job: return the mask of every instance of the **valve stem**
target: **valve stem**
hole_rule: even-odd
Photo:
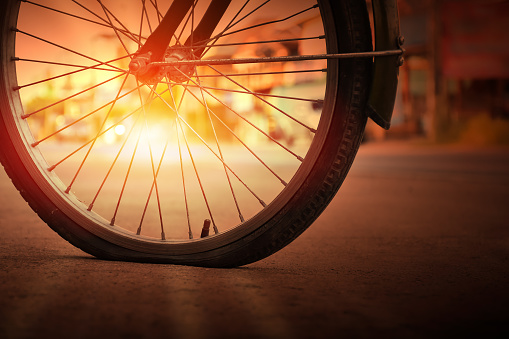
[[[203,238],[209,236],[210,227],[211,221],[209,219],[205,219],[201,234],[201,238]]]

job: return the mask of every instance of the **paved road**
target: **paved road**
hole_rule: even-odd
[[[102,261],[93,258],[72,247],[45,226],[27,206],[11,185],[4,172],[0,171],[0,338],[288,338],[371,337],[410,338],[462,337],[468,334],[485,337],[508,337],[509,315],[509,150],[477,149],[391,143],[363,145],[348,178],[332,204],[313,226],[291,245],[266,260],[237,269],[212,269]]]

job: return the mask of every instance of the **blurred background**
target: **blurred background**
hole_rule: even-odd
[[[509,32],[506,27],[509,20],[509,1],[500,0],[399,0],[401,31],[405,38],[406,61],[400,71],[400,83],[391,129],[388,133],[368,125],[367,138],[371,140],[381,140],[389,138],[406,138],[416,136],[422,136],[436,142],[461,142],[471,144],[509,144]]]
[[[434,142],[460,142],[470,144],[509,144],[509,43],[509,32],[506,28],[509,17],[509,2],[504,0],[398,0],[402,33],[405,37],[406,61],[400,70],[400,82],[391,129],[387,132],[370,123],[367,128],[365,141],[375,141],[421,137]],[[324,80],[320,73],[304,73],[296,75],[273,76],[269,82],[266,75],[263,82],[256,83],[259,79],[251,77],[249,85],[258,92],[269,92],[286,95],[308,93],[312,98],[315,92],[319,95]],[[94,98],[112,94],[116,86],[102,86],[73,102],[73,107],[58,108],[68,112],[67,118],[60,112],[43,112],[32,119],[33,128],[40,131],[42,137],[66,124],[65,120],[79,116],[81,111],[90,111]],[[321,52],[316,42],[312,40],[281,44],[264,45],[263,50],[234,46],[215,49],[208,56],[230,58],[239,57],[289,55]],[[288,38],[321,34],[318,19],[315,12],[279,26],[276,33],[271,30],[258,30],[256,35],[243,34],[240,40],[249,41],[258,38]],[[253,119],[266,128],[276,137],[285,139],[284,121],[274,121],[275,115],[267,110],[263,111],[243,95],[234,93],[225,100],[240,112],[253,115]],[[70,77],[57,88],[50,82],[47,86],[40,86],[38,94],[31,94],[40,107],[41,101],[52,102],[56,90],[71,94],[76,91],[77,82],[86,81],[81,74],[81,79]],[[317,116],[322,107],[312,103],[299,107],[285,107],[285,110],[299,111],[310,119],[309,124],[315,124],[312,117]],[[99,31],[90,49],[102,52],[116,37]],[[78,125],[59,135],[87,138],[93,128],[86,124]],[[223,66],[222,71],[246,72],[257,65]],[[126,131],[123,126],[105,134],[106,141],[113,141]],[[37,74],[31,71],[27,82],[52,74]],[[282,71],[282,64],[270,64],[270,71]],[[292,131],[285,133],[307,138],[306,132]],[[303,68],[321,67],[319,60],[316,65],[305,64]],[[126,60],[119,60],[119,66],[126,67]],[[212,86],[227,86],[210,80]],[[38,25],[36,21],[31,20],[24,25]],[[67,35],[73,36],[75,28],[71,27]],[[194,107],[191,101],[192,111],[199,111],[201,107]],[[65,20],[58,16],[61,25],[65,25]],[[34,42],[30,40],[30,48],[36,48]],[[93,83],[99,79],[88,79]]]

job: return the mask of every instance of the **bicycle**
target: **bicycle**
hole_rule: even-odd
[[[368,118],[389,129],[402,51],[396,1],[372,1],[377,48],[373,51],[369,14],[365,1],[287,1],[174,0],[170,5],[151,0],[125,2],[112,0],[55,2],[7,0],[2,3],[0,69],[0,160],[17,189],[41,219],[67,241],[86,252],[103,259],[221,267],[244,265],[267,257],[293,241],[320,215],[342,184],[356,154]],[[40,25],[43,16],[48,25]]]

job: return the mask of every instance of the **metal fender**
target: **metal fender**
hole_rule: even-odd
[[[367,112],[369,117],[380,126],[389,130],[394,106],[398,82],[399,68],[403,62],[403,52],[402,45],[404,41],[400,33],[398,8],[397,5],[397,0],[372,0],[374,22],[375,40],[375,51],[401,50],[400,54],[384,56],[375,56],[374,60],[372,82],[367,107]]]

